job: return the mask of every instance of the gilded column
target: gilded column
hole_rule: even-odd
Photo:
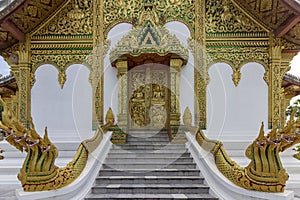
[[[116,65],[118,72],[117,77],[118,75],[118,126],[122,128],[126,128],[127,127],[128,109],[128,74],[127,76],[128,69],[128,65],[127,60],[121,60],[117,61]]]
[[[194,45],[194,84],[195,102],[194,106],[195,118],[195,125],[200,126],[201,129],[206,129],[206,93],[208,74],[207,70],[206,53],[206,45],[205,16],[205,7],[206,3],[205,0],[199,0],[195,2],[195,22]]]
[[[20,50],[16,52],[18,56],[18,63],[16,64],[11,66],[11,70],[12,74],[15,78],[18,86],[18,91],[17,95],[18,103],[18,112],[17,114],[19,119],[21,123],[28,127],[31,114],[31,105],[30,107],[31,99],[31,87],[30,80],[31,82],[30,56],[30,52],[26,46],[25,44],[20,44]]]
[[[183,64],[183,61],[180,59],[176,58],[172,58],[170,61],[170,88],[171,92],[170,97],[170,126],[179,126],[180,124],[180,103],[179,105],[180,99],[180,70]]]
[[[287,91],[284,91],[284,87],[283,89],[281,85],[281,104],[280,113],[280,124],[282,128],[285,124],[286,120],[286,110],[289,105],[290,105],[290,101],[295,95]],[[281,79],[282,80],[285,73],[290,70],[290,63],[293,58],[296,54],[297,53],[282,53],[281,56]],[[280,84],[283,82],[281,81],[280,83]]]
[[[93,29],[93,42],[92,65],[92,74],[91,78],[93,93],[93,120],[92,118],[93,124],[93,129],[97,128],[98,124],[102,125],[104,118],[104,107],[103,103],[104,99],[103,98],[104,94],[103,87],[104,82],[103,78],[103,60],[104,56],[103,55],[105,51],[104,48],[104,35],[103,20],[104,0],[94,0],[93,3],[93,20],[94,24]]]
[[[283,46],[279,45],[277,46],[271,47],[271,53],[270,51],[271,56],[270,69],[271,74],[270,74],[269,95],[269,128],[271,128],[275,126],[279,127],[283,127],[284,126],[282,118],[283,115],[285,115],[285,109],[281,107],[283,107],[284,103],[282,103],[284,100],[283,89],[281,85],[284,74],[290,69],[289,63],[293,57],[289,54],[282,54],[282,47]]]

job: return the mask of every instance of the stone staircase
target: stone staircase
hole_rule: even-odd
[[[204,184],[204,180],[188,152],[184,144],[185,140],[181,138],[174,143],[170,143],[166,132],[137,131],[139,132],[129,132],[128,137],[127,144],[121,145],[114,145],[109,153],[107,158],[95,181],[94,185],[89,193],[84,200],[107,199],[198,199],[213,200],[218,199],[209,194],[209,187]]]

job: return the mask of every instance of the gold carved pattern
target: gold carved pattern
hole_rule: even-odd
[[[89,154],[92,153],[101,142],[103,133],[101,127],[97,130],[93,138],[82,142],[78,148],[76,153],[72,161],[68,163],[66,167],[60,168],[55,165],[55,161],[58,155],[58,151],[54,144],[49,139],[47,129],[45,129],[45,133],[43,139],[36,131],[34,125],[30,119],[30,129],[28,129],[19,121],[17,119],[9,109],[6,103],[0,98],[0,102],[4,109],[2,113],[2,120],[0,124],[0,133],[3,134],[7,142],[22,152],[25,151],[27,154],[22,167],[18,176],[24,191],[32,192],[37,191],[57,190],[68,185],[78,178],[81,173],[85,168]],[[108,127],[114,124],[110,121],[107,126]]]
[[[195,120],[195,124],[200,125],[201,128],[206,128],[206,91],[208,72],[207,73],[206,50],[206,28],[205,24],[206,14],[206,8],[202,5],[206,5],[206,0],[198,0],[195,4],[195,32],[191,35],[195,37],[190,38],[188,42],[189,48],[192,52],[194,56],[194,82],[195,98],[194,102]]]
[[[233,68],[233,72],[241,68],[245,63],[250,62],[258,62],[263,65],[267,72],[268,68],[269,60],[269,49],[267,48],[253,48],[242,47],[240,48],[207,48],[208,55],[208,59],[210,64],[218,62],[225,62],[229,64]]]
[[[195,21],[195,4],[196,4],[194,0],[154,0],[152,1],[138,0],[118,1],[110,0],[104,0],[104,31],[106,35],[111,28],[117,24],[123,22],[133,23],[133,24],[137,21],[143,20],[143,11],[148,8],[152,9],[154,11],[154,15],[158,18],[163,22],[167,22],[176,20],[185,23],[189,28],[192,33]]]
[[[34,54],[36,55],[31,55],[31,58],[32,72],[35,72],[38,67],[42,64],[46,64],[47,63],[52,64],[56,67],[57,67],[59,71],[65,71],[67,67],[68,67],[72,64],[86,64],[88,68],[89,67],[91,67],[84,61],[86,61],[87,55],[83,54],[71,55],[73,54],[62,54],[58,55],[44,54]]]
[[[287,33],[286,38],[287,38],[291,41],[299,45],[300,45],[300,23],[297,24]]]
[[[283,192],[287,181],[289,177],[282,165],[279,153],[284,151],[296,144],[300,143],[300,138],[296,131],[300,128],[300,118],[294,120],[295,111],[291,117],[291,119],[283,128],[278,130],[275,126],[266,136],[264,133],[263,123],[260,132],[257,138],[247,147],[245,154],[252,161],[245,167],[241,167],[229,157],[221,141],[213,140],[209,140],[199,128],[191,126],[188,110],[185,115],[185,126],[194,134],[199,145],[205,150],[210,152],[214,157],[215,163],[220,172],[230,181],[238,186],[248,190],[253,190],[267,192]]]
[[[93,115],[93,128],[99,123],[100,125],[103,124],[104,112],[104,84],[103,70],[104,58],[104,52],[108,51],[108,46],[104,39],[104,0],[94,0],[93,3],[93,41],[92,66],[93,76],[91,81],[93,90],[94,91],[93,102],[94,109],[95,111]]]
[[[54,0],[42,1],[30,0],[20,11],[13,14],[10,18],[14,24],[15,24],[23,31],[21,32],[27,33],[34,27],[43,21],[49,14],[54,12],[61,4],[63,4],[64,0]]]
[[[131,93],[129,104],[131,121],[131,128],[149,128],[153,129],[158,128],[160,129],[164,127],[167,119],[167,110],[166,106],[169,98],[168,95],[168,78],[166,70],[151,70],[149,67],[144,70],[138,70],[129,72],[131,73],[129,83],[131,84],[130,89],[130,95]]]
[[[188,60],[188,50],[184,47],[176,36],[171,34],[168,29],[163,26],[157,26],[156,24],[152,24],[152,22],[146,22],[142,28],[134,28],[120,40],[114,49],[110,53],[110,59],[112,63],[116,61],[120,56],[127,54],[134,56],[138,56],[144,53],[155,53],[161,56],[165,56],[170,53],[178,55],[186,61]]]
[[[93,24],[93,1],[89,0],[72,0],[66,5],[64,7],[55,17],[55,18],[48,23],[43,25],[45,26],[35,33],[37,35],[79,35],[77,34],[84,35],[91,35],[93,31],[92,32]]]
[[[249,18],[229,0],[208,0],[206,3],[206,33],[210,34],[213,33],[230,33],[234,32],[235,33],[240,32],[244,33],[255,32],[264,32],[264,29],[258,25]]]
[[[250,12],[251,13],[253,13],[253,17],[260,20],[260,22],[265,24],[274,29],[278,28],[288,17],[290,15],[294,12],[293,11],[288,9],[284,4],[283,2],[276,0],[235,0],[233,1],[237,3]]]

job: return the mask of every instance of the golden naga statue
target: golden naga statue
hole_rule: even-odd
[[[4,101],[0,98],[0,102],[4,109],[2,113],[2,122],[0,122],[0,134],[3,134],[6,141],[21,151],[25,151],[27,155],[18,175],[18,178],[21,182],[24,191],[38,191],[53,190],[61,188],[73,182],[81,173],[85,168],[89,153],[95,150],[95,149],[101,141],[102,137],[102,129],[100,128],[92,139],[83,141],[79,146],[77,152],[72,161],[68,163],[66,167],[60,168],[54,164],[58,155],[58,151],[54,144],[49,140],[47,130],[45,128],[45,133],[42,139],[35,130],[34,126],[31,119],[31,128],[29,129],[25,128],[12,114]],[[111,118],[110,124],[113,123]]]
[[[215,163],[220,172],[228,179],[236,185],[246,189],[267,192],[283,192],[287,181],[289,177],[282,165],[279,153],[282,152],[300,142],[300,116],[295,120],[295,112],[291,115],[290,119],[285,126],[281,129],[274,128],[265,136],[263,128],[264,125],[262,124],[259,135],[246,150],[245,154],[251,161],[247,167],[241,167],[230,158],[226,152],[223,145],[220,141],[213,140],[209,140],[200,129],[193,127],[191,121],[191,117],[189,109],[187,108],[184,115],[184,121],[185,125],[191,132],[196,134],[196,139],[199,145],[204,149],[211,152],[214,157]],[[295,154],[294,157],[298,158]]]

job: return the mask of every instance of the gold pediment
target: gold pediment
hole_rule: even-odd
[[[236,33],[242,33],[246,34],[249,33],[253,33],[266,32],[267,30],[265,27],[253,19],[245,13],[230,0],[218,1],[211,0],[207,0],[206,5],[206,32],[208,36],[212,34]]]
[[[93,3],[91,0],[83,1],[70,1],[55,13],[53,13],[52,17],[42,24],[41,23],[40,27],[32,34],[36,36],[49,35],[61,35],[65,36],[72,35],[92,35],[93,31],[93,16]]]
[[[117,43],[116,47],[111,51],[110,56],[111,63],[113,63],[118,59],[124,55],[128,55],[136,57],[144,53],[156,54],[160,56],[164,56],[168,54],[174,54],[180,57],[186,62],[188,59],[188,50],[183,46],[182,46],[180,42],[176,36],[171,34],[168,29],[163,26],[158,26],[149,21],[148,20],[143,27],[135,27]]]

